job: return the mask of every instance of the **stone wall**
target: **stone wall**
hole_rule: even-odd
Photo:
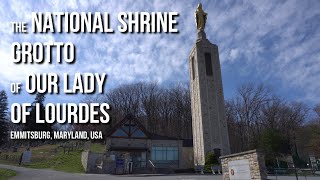
[[[239,153],[223,156],[220,157],[221,161],[222,168],[223,174],[223,179],[225,180],[240,179],[246,176],[247,175],[253,180],[266,180],[267,178],[264,157],[263,153],[260,152],[256,150],[249,150],[251,151],[247,151]],[[233,168],[235,164],[239,162],[248,162],[248,166],[249,174],[245,173],[246,165],[247,164],[240,164],[235,168]],[[235,178],[239,176],[240,177],[241,175],[241,178]],[[241,170],[238,172],[236,171]]]
[[[178,168],[185,169],[194,168],[194,160],[193,147],[182,147],[181,154],[181,160],[180,158],[181,166]]]
[[[190,78],[191,107],[192,113],[192,125],[194,153],[194,164],[203,165],[205,164],[205,157],[208,152],[211,152],[215,149],[220,149],[222,155],[230,154],[230,150],[227,123],[225,117],[224,100],[219,53],[218,46],[209,42],[207,39],[200,39],[195,44],[189,56]]]
[[[87,172],[88,163],[89,151],[83,151],[81,155],[81,162],[85,172]]]
[[[81,162],[84,169],[86,173],[100,173],[101,170],[98,169],[98,165],[101,164],[103,158],[103,154],[99,153],[93,153],[89,151],[83,151],[81,157]]]

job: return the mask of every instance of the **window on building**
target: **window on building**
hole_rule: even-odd
[[[112,135],[112,136],[121,137],[128,137],[128,134],[122,130],[121,129],[117,129]]]
[[[147,138],[146,134],[143,132],[133,120],[129,120],[118,128],[111,136],[112,137],[118,137],[135,138]]]
[[[178,147],[171,147],[155,146],[156,147],[152,147],[152,151],[151,158],[153,161],[164,161],[179,160],[178,153]]]
[[[205,59],[206,73],[208,76],[212,76],[213,74],[212,65],[211,54],[209,53],[205,53]]]
[[[131,136],[132,137],[145,137],[146,135],[140,130],[138,129],[132,133]]]
[[[191,62],[191,69],[192,73],[191,71],[192,75],[192,79],[194,80],[195,79],[195,75],[194,62],[194,57],[192,57]]]

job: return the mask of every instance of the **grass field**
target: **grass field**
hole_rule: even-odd
[[[31,148],[32,156],[31,163],[27,165],[22,165],[25,167],[35,168],[42,169],[50,169],[67,172],[78,173],[85,173],[81,163],[81,154],[82,150],[75,150],[65,154],[63,148],[59,148],[59,145],[42,145],[44,146],[35,147]],[[19,158],[21,154],[26,148],[19,148],[17,152],[3,152],[1,156],[7,155],[16,157],[13,159],[6,160],[2,159],[1,158],[0,163],[5,164],[15,165],[19,165]],[[105,152],[105,145],[97,143],[91,143],[90,151],[97,153],[101,153]]]
[[[0,167],[0,180],[6,180],[17,175],[17,173],[15,171],[6,169],[1,169]]]
[[[78,173],[85,173],[81,163],[81,154],[82,150],[75,150],[65,154],[63,148],[59,148],[59,145],[42,145],[44,146],[35,147],[31,148],[32,154],[31,163],[23,166],[25,167],[41,169],[50,169],[67,172]],[[0,163],[4,164],[15,165],[19,166],[19,158],[22,153],[26,148],[19,148],[17,152],[2,152],[1,154],[3,158],[6,154],[11,157],[16,157],[6,160],[2,158],[0,161]],[[93,145],[93,149],[100,152],[101,148],[99,145]]]
[[[97,143],[92,143],[90,149],[91,152],[98,153],[103,153],[107,150],[106,149],[105,145]]]
[[[85,171],[84,170],[81,163],[81,151],[74,151],[67,154],[62,153],[64,152],[58,152],[57,154],[53,155],[50,156],[52,157],[43,158],[43,160],[27,165],[24,166],[34,168],[41,169],[52,169],[60,171],[76,173],[82,173]]]

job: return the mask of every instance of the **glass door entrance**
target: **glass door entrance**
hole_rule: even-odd
[[[133,164],[133,168],[139,168],[146,167],[146,153],[145,151],[143,152],[130,152],[130,154]]]

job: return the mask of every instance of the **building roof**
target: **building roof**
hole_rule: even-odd
[[[164,140],[179,140],[179,138],[166,136],[161,135],[148,132],[146,128],[137,120],[137,118],[130,114],[128,115],[127,115],[119,122],[107,133],[107,137],[120,138],[128,138],[145,139]]]
[[[150,134],[142,124],[132,115],[128,115],[124,118],[113,127],[109,133],[107,133],[107,137],[122,138],[129,138],[146,139],[150,137]]]

